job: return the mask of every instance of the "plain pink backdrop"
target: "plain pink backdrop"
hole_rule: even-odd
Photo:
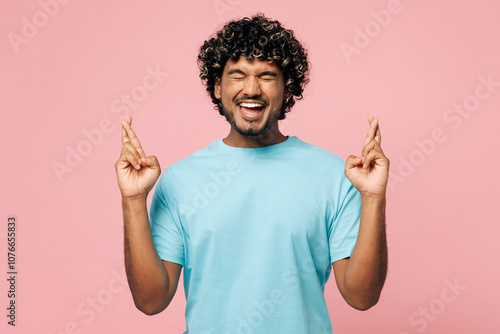
[[[2,277],[6,276],[6,218],[16,214],[18,222],[17,328],[7,326],[7,280],[0,279],[1,331],[11,333],[181,333],[185,330],[184,313],[185,301],[182,282],[170,307],[162,313],[149,318],[135,309],[124,275],[121,201],[114,168],[120,152],[120,121],[126,112],[134,117],[133,125],[147,153],[157,155],[163,169],[228,133],[228,123],[215,111],[198,78],[196,59],[199,45],[228,20],[262,12],[294,30],[309,51],[312,66],[311,80],[301,100],[281,125],[283,132],[324,148],[340,156],[359,155],[368,126],[367,116],[371,113],[380,119],[383,149],[391,162],[391,182],[388,190],[387,219],[390,265],[387,282],[379,304],[367,312],[354,311],[343,301],[332,278],[327,285],[326,296],[335,333],[413,334],[418,333],[500,333],[499,245],[498,206],[499,171],[498,132],[500,97],[499,2],[494,0],[473,1],[387,0],[367,1],[291,1],[237,0],[112,2],[108,1],[1,1],[0,30],[2,35],[0,68],[2,171],[0,250]],[[136,103],[126,111],[121,97],[132,93]],[[150,71],[161,71],[155,82],[147,78]],[[72,149],[84,156],[66,161]],[[92,144],[85,133],[94,133]],[[66,169],[56,173],[54,166]]]

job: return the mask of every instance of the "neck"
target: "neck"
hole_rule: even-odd
[[[227,137],[223,139],[223,142],[229,146],[245,148],[255,148],[268,146],[276,144],[286,141],[288,137],[282,134],[277,126],[274,126],[262,135],[256,136],[246,136],[242,135],[234,129],[232,127]]]

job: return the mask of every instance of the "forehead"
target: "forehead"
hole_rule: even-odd
[[[272,71],[281,74],[281,67],[275,62],[271,62],[255,59],[251,61],[251,62],[247,60],[245,56],[241,56],[236,62],[229,59],[226,63],[224,69],[225,74],[231,70],[238,69],[246,73],[253,73],[251,72],[259,73],[267,71]]]

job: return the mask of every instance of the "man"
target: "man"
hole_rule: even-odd
[[[202,46],[198,58],[202,79],[216,107],[231,125],[229,134],[167,168],[158,182],[151,204],[149,218],[146,203],[147,196],[162,172],[155,156],[147,156],[131,126],[132,119],[129,115],[123,122],[121,155],[115,166],[122,197],[125,232],[125,261],[129,284],[136,307],[148,315],[159,313],[167,307],[175,294],[181,270],[184,267],[187,333],[333,333],[324,295],[324,288],[333,267],[336,283],[346,302],[356,309],[366,310],[377,303],[386,277],[387,257],[385,226],[385,200],[389,163],[380,146],[381,136],[378,119],[368,116],[370,127],[360,156],[349,155],[347,161],[321,148],[304,142],[295,136],[286,136],[280,132],[278,123],[293,106],[295,97],[301,99],[309,67],[306,53],[291,31],[262,15],[232,21]]]

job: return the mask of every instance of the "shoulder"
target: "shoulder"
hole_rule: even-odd
[[[321,184],[331,189],[332,187],[339,190],[340,192],[344,192],[351,188],[352,184],[345,175],[345,168],[346,160],[334,153],[320,146],[305,142],[297,138],[296,153],[304,163],[308,171],[321,179]]]
[[[199,172],[201,168],[206,165],[207,162],[213,160],[214,154],[216,151],[215,147],[216,145],[216,141],[213,142],[201,149],[195,151],[188,156],[171,164],[163,171],[161,176],[159,182],[162,186],[170,185],[184,176],[194,175],[193,173]]]
[[[294,148],[297,154],[302,156],[304,158],[310,159],[315,163],[319,163],[328,168],[340,169],[343,171],[346,162],[347,161],[336,154],[329,151],[320,146],[308,143],[296,137]]]
[[[213,141],[213,142],[201,149],[195,151],[188,156],[168,166],[166,170],[167,170],[171,173],[179,173],[185,171],[194,167],[198,167],[212,158],[216,152],[217,141]]]

